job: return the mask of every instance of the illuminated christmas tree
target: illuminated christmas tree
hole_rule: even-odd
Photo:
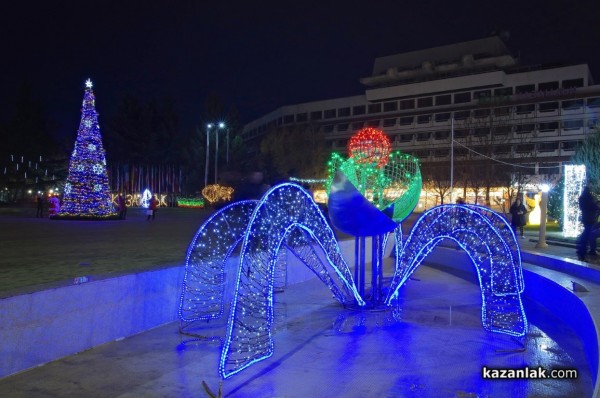
[[[69,172],[64,191],[63,202],[57,218],[70,219],[105,219],[117,217],[110,194],[106,164],[105,151],[103,147],[98,120],[98,115],[95,108],[95,98],[92,89],[92,83],[88,78],[84,95],[81,120],[74,149],[72,153],[69,165]]]

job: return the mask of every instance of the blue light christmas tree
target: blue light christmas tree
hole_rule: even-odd
[[[98,120],[98,115],[95,108],[95,99],[92,87],[92,83],[89,78],[85,83],[86,87],[83,101],[82,114],[74,149],[71,156],[67,181],[65,185],[63,200],[59,213],[55,218],[64,219],[87,219],[92,220],[118,218],[112,203],[109,187],[106,163],[105,151],[103,147]]]

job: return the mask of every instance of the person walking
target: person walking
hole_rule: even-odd
[[[511,225],[516,236],[517,234],[517,229],[518,227],[522,239],[525,239],[524,234],[525,216],[527,212],[526,207],[522,203],[520,198],[517,198],[511,207],[509,211],[511,215]]]
[[[117,199],[117,203],[119,212],[119,219],[124,220],[126,219],[127,209],[126,201],[125,200],[124,196],[120,193]]]
[[[581,213],[581,218],[584,228],[577,240],[576,248],[578,259],[581,261],[585,261],[586,253],[592,256],[596,256],[596,242],[597,236],[594,230],[596,226],[600,209],[595,200],[588,186],[585,186],[578,200]],[[589,244],[589,252],[586,251]]]
[[[149,203],[149,208],[148,212],[147,221],[151,219],[154,221],[157,210],[158,204],[158,200],[154,197],[156,196],[152,196]]]
[[[43,218],[44,199],[43,198],[42,196],[38,194],[36,202],[37,204],[36,218]]]

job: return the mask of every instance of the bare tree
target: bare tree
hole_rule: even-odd
[[[261,142],[261,151],[262,165],[264,169],[272,169],[267,171],[271,179],[292,174],[304,178],[324,178],[327,171],[326,166],[327,152],[323,134],[317,125],[308,123],[289,127],[283,127],[272,126]]]
[[[450,167],[449,160],[444,162],[430,163],[423,166],[422,172],[422,176],[425,187],[435,193],[440,199],[441,204],[444,204],[446,197],[450,195],[450,190],[451,186],[450,181],[450,176],[448,171]]]

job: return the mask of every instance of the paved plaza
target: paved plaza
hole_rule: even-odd
[[[394,323],[389,312],[355,312],[344,309],[332,299],[329,291],[317,279],[297,284],[276,295],[277,324],[274,336],[275,352],[271,358],[256,364],[223,382],[224,397],[541,397],[591,396],[591,380],[579,342],[570,331],[550,314],[532,304],[527,309],[533,324],[526,340],[485,332],[481,326],[479,289],[477,285],[433,268],[421,267],[404,291],[400,323]],[[202,322],[189,330],[199,337],[178,334],[178,323],[172,323],[118,342],[107,344],[17,375],[0,380],[0,396],[29,397],[205,397],[202,380],[214,391],[219,385],[217,366],[219,362],[221,325]],[[577,368],[581,375],[576,381],[483,381],[480,373],[484,364],[495,368],[518,367],[533,364],[550,368],[559,366]]]

